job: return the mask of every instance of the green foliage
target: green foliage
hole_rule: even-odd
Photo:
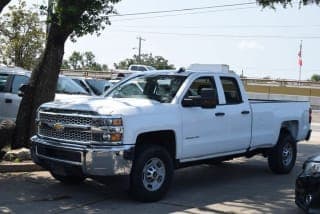
[[[111,24],[109,18],[108,19],[109,14],[115,14],[114,4],[121,0],[51,0],[52,4],[50,7],[53,10],[49,10],[48,18],[48,22],[52,25],[56,25],[60,26],[64,29],[69,30],[71,38],[74,42],[76,37],[80,37],[84,35],[89,34],[97,33],[98,35],[101,30],[105,29],[106,26]],[[48,8],[47,6],[41,6],[43,14],[47,14]]]
[[[152,66],[157,69],[173,69],[175,68],[174,65],[168,63],[168,60],[161,56],[154,56],[150,53],[151,54],[142,54],[140,58],[140,60],[138,55],[134,55],[132,58],[123,60],[118,63],[116,63],[114,64],[115,68],[120,69],[128,69],[129,66],[133,64],[141,64],[145,65]]]
[[[285,9],[288,5],[291,6],[295,3],[299,3],[299,6],[311,4],[319,4],[320,2],[320,0],[300,0],[297,2],[298,1],[288,0],[257,0],[257,3],[262,6],[265,7],[270,7],[274,9],[275,9],[275,4],[282,4]]]
[[[25,1],[19,1],[19,4],[9,7],[9,12],[0,17],[0,54],[2,58],[3,63],[8,64],[12,63],[18,66],[22,67],[26,69],[32,69],[36,64],[44,48],[45,37],[44,28],[40,21],[39,14],[26,8],[26,4]]]
[[[89,51],[82,53],[76,51],[75,50],[69,58],[69,60],[63,60],[62,67],[60,68],[65,69],[84,70],[102,71],[106,71],[108,70],[108,66],[105,64],[100,64],[95,61],[95,55],[90,51]]]
[[[316,82],[320,81],[320,75],[318,74],[313,74],[311,78],[311,80]]]

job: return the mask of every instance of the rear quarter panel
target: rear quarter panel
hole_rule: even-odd
[[[310,128],[310,125],[308,120],[309,114],[309,109],[310,105],[309,102],[253,102],[251,106],[253,114],[252,123],[252,148],[259,148],[268,147],[272,146],[276,144],[278,139],[282,124],[287,121],[296,121],[298,125],[297,133],[293,136],[297,141],[304,140]]]

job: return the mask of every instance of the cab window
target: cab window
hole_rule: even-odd
[[[242,99],[241,94],[238,83],[236,79],[231,77],[221,77],[221,82],[223,87],[226,103],[227,104],[237,104],[242,103]]]
[[[215,93],[216,98],[218,101],[216,86],[214,81],[212,77],[202,77],[195,80],[194,81],[191,85],[187,92],[185,96],[187,99],[187,97],[196,96],[200,96],[200,92],[202,88],[206,88],[213,89],[213,90]]]
[[[0,92],[6,92],[7,87],[9,80],[9,75],[7,74],[0,74]]]
[[[19,89],[23,84],[27,84],[29,79],[28,77],[21,75],[15,75],[13,80],[12,89],[12,93],[14,94],[18,94]]]

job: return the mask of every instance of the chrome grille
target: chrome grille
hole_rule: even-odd
[[[90,130],[91,129],[87,130],[83,128],[77,128],[76,126],[91,126],[94,122],[94,118],[86,116],[84,117],[80,115],[64,114],[58,114],[47,112],[39,112],[39,121],[38,134],[43,137],[51,138],[64,141],[68,141],[82,143],[88,143],[94,141],[100,141],[100,137],[93,135]],[[62,130],[58,130],[54,128],[54,124],[59,124],[66,127]],[[75,127],[72,127],[73,124]]]
[[[40,112],[39,117],[40,121],[46,123],[54,124],[55,123],[69,124],[84,125],[91,125],[93,121],[94,120],[90,117],[83,117],[71,115],[53,114],[42,112]]]

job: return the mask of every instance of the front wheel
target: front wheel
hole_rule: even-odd
[[[281,132],[277,145],[273,148],[271,150],[268,156],[268,161],[269,167],[274,173],[279,174],[286,174],[290,173],[295,164],[297,153],[297,148],[295,140],[293,138],[289,132]]]
[[[139,201],[146,202],[152,202],[157,201],[164,197],[168,190],[170,186],[172,180],[173,174],[173,162],[172,158],[166,149],[160,146],[154,145],[148,146],[142,146],[138,149],[137,154],[133,166],[130,177],[130,193],[133,198]]]

